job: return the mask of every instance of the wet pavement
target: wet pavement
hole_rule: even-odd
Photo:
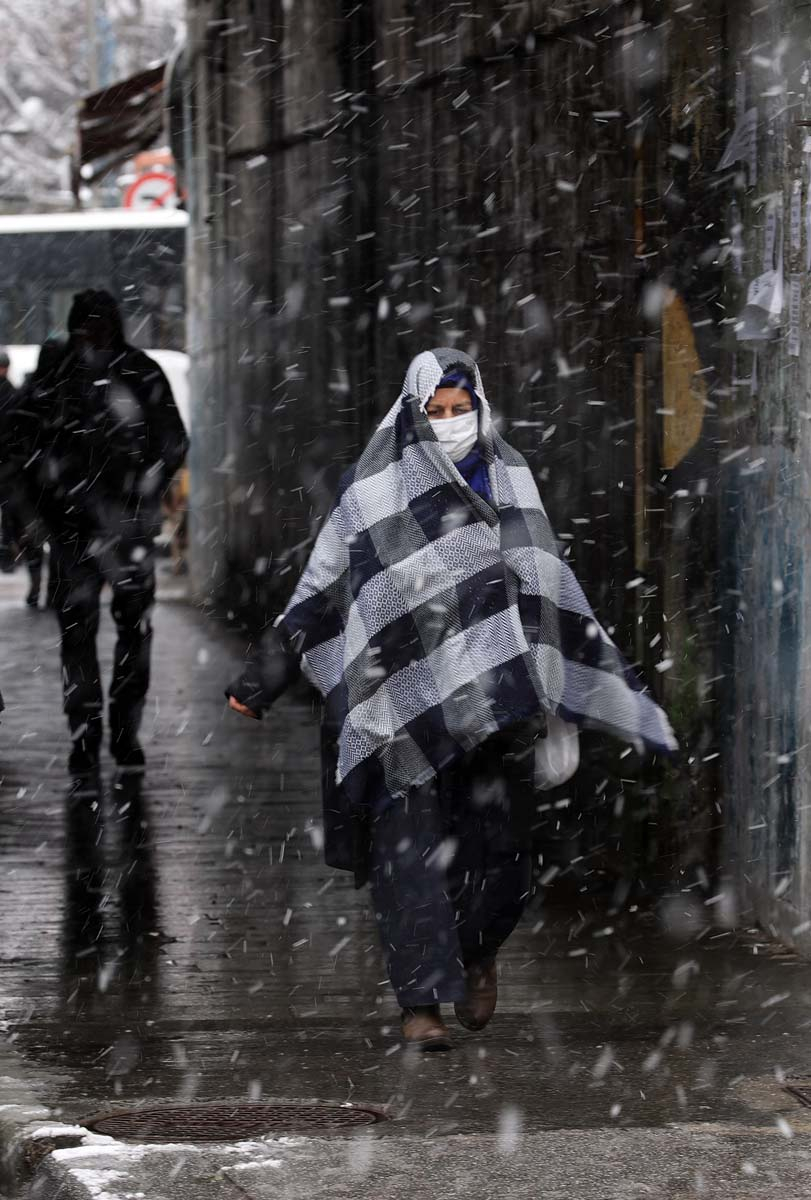
[[[704,919],[715,910],[686,893],[671,901],[669,934],[655,912],[612,914],[586,893],[564,906],[544,901],[542,887],[500,960],[501,993],[498,1016],[484,1034],[458,1033],[453,1052],[416,1058],[404,1052],[366,893],[321,862],[317,719],[307,691],[289,694],[261,726],[227,712],[221,690],[241,658],[238,640],[182,600],[182,589],[164,587],[156,618],[153,684],[143,725],[149,768],[143,789],[113,787],[112,763],[104,764],[105,793],[96,811],[68,800],[65,764],[69,743],[60,710],[57,629],[53,615],[23,608],[21,577],[0,577],[0,685],[7,705],[0,729],[0,1015],[7,1039],[0,1065],[0,1106],[37,1099],[65,1126],[103,1110],[168,1101],[317,1099],[381,1106],[392,1120],[352,1139],[292,1139],[228,1147],[123,1147],[98,1139],[54,1151],[40,1169],[40,1196],[57,1195],[68,1171],[73,1183],[61,1195],[89,1196],[95,1161],[121,1178],[97,1182],[102,1195],[483,1197],[766,1196],[811,1192],[810,1115],[783,1087],[787,1077],[811,1078],[811,967],[755,931],[714,930]],[[104,656],[111,661],[111,621],[102,632]]]

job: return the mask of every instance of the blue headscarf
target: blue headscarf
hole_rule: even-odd
[[[487,467],[477,443],[465,458],[453,464],[471,488],[486,501],[492,503],[492,494]],[[469,378],[463,371],[455,369],[442,376],[437,388],[456,387],[467,391],[470,396],[473,410],[478,412],[479,402],[475,390]]]

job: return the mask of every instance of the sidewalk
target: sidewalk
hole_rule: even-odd
[[[454,1051],[415,1059],[403,1051],[366,894],[321,862],[317,720],[305,691],[288,696],[261,726],[226,712],[221,689],[239,662],[239,643],[188,605],[170,598],[157,606],[153,682],[144,729],[149,768],[143,795],[106,792],[102,814],[68,815],[66,805],[67,737],[60,709],[57,631],[53,615],[23,609],[21,580],[0,577],[0,685],[7,705],[0,727],[0,1025],[6,1033],[0,1063],[0,1136],[35,1173],[37,1198],[325,1198],[593,1200],[779,1197],[811,1195],[811,1113],[782,1087],[785,1075],[811,1080],[811,967],[753,932],[700,931],[665,939],[651,913],[611,919],[584,898],[582,911],[542,910],[539,896],[502,957],[500,1012],[484,1035],[459,1033]],[[147,1104],[261,1100],[350,1102],[382,1108],[392,1120],[340,1136],[295,1136],[213,1144],[132,1145],[84,1131],[91,1114]],[[105,617],[102,642],[109,662],[112,625]]]

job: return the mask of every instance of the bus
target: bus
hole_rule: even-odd
[[[115,296],[121,306],[128,340],[145,349],[185,352],[185,292],[184,269],[187,213],[181,210],[110,209],[0,216],[0,346],[41,344],[48,336],[62,336],[74,293],[88,288],[105,289]]]

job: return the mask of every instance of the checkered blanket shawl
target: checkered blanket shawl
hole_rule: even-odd
[[[334,507],[321,530],[304,573],[277,625],[302,658],[303,672],[325,697],[327,722],[339,733],[337,781],[358,802],[405,794],[499,730],[546,710],[579,725],[605,730],[629,743],[668,753],[678,746],[666,717],[642,687],[596,619],[571,569],[558,555],[555,539],[532,475],[523,457],[495,432],[476,363],[460,351],[434,350],[418,355],[409,368],[403,391],[376,431],[357,464],[344,477]],[[437,441],[423,409],[445,372],[456,368],[469,372],[480,400],[480,441],[493,493],[492,507],[470,489]]]

